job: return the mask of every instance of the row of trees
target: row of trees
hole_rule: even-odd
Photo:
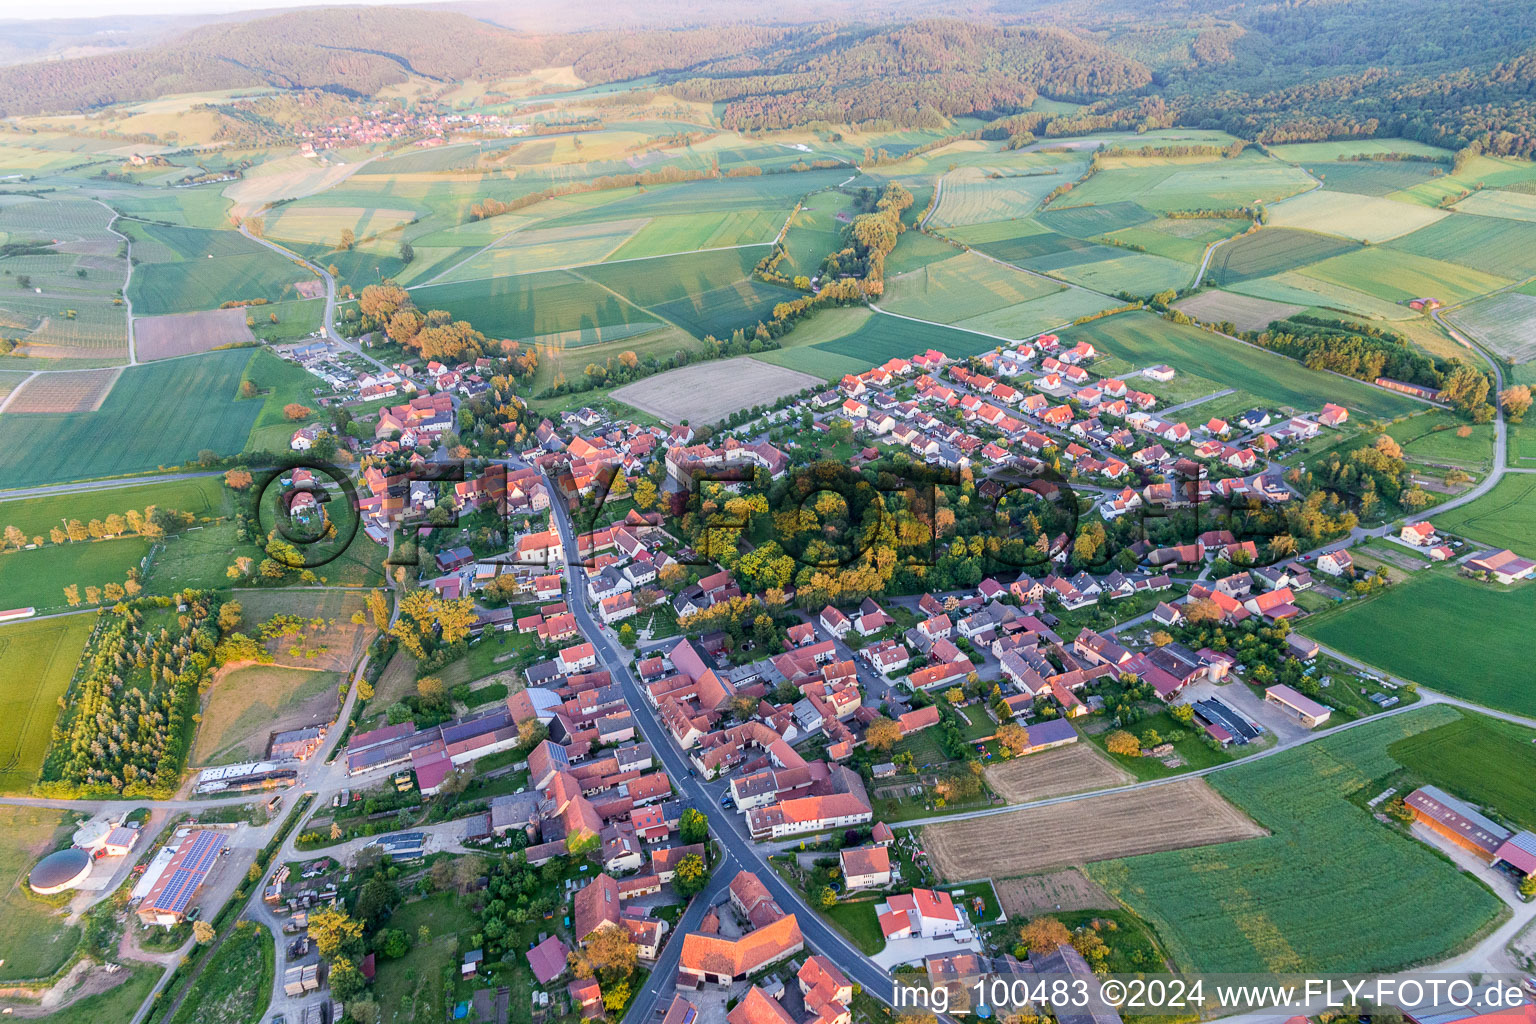
[[[130,534],[153,540],[160,539],[180,527],[193,522],[195,517],[171,509],[150,505],[143,510],[129,509],[122,513],[112,513],[101,519],[91,519],[84,523],[77,519],[70,519],[50,528],[46,541],[57,545],[115,538]],[[7,548],[19,549],[28,545],[41,546],[46,542],[42,535],[28,536],[25,531],[14,525],[7,525],[0,534],[3,539],[0,550]]]

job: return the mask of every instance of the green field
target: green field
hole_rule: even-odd
[[[1502,478],[1493,490],[1472,502],[1435,517],[1434,521],[1437,528],[1454,535],[1467,537],[1497,548],[1507,548],[1529,558],[1536,558],[1536,475],[1510,474]]]
[[[1401,321],[1417,318],[1419,314],[1403,306],[1369,294],[1358,289],[1346,287],[1306,276],[1299,271],[1290,271],[1266,277],[1244,280],[1228,287],[1236,293],[1283,303],[1308,306],[1378,319]]]
[[[745,279],[725,286],[657,305],[653,308],[657,315],[680,326],[696,337],[713,336],[726,339],[736,329],[745,329],[749,336],[758,323],[769,320],[776,305],[797,298],[800,294],[776,285]]]
[[[1110,294],[1128,292],[1134,295],[1150,295],[1169,289],[1183,288],[1192,282],[1194,269],[1190,264],[1156,255],[1131,253],[1113,255],[1090,263],[1072,265],[1052,272],[1054,276],[1086,288]]]
[[[1405,767],[1454,794],[1489,809],[1518,826],[1536,831],[1536,788],[1526,783],[1536,775],[1536,734],[1523,727],[1481,715],[1463,712],[1459,719],[1393,743],[1388,748],[1389,755]]]
[[[1449,571],[1428,571],[1415,574],[1368,601],[1349,603],[1302,623],[1301,632],[1332,648],[1393,674],[1486,706],[1527,715],[1536,715],[1536,693],[1528,684],[1529,643],[1526,625],[1536,617],[1536,586],[1526,584],[1507,587],[1465,579]]]
[[[761,246],[720,252],[688,254],[583,267],[579,275],[617,293],[637,305],[647,307],[684,300],[749,279],[755,265],[769,251]]]
[[[1121,304],[1120,300],[1078,287],[1069,287],[1058,292],[1017,305],[970,317],[958,322],[954,326],[1015,339],[1030,338],[1048,329],[1059,327],[1074,320]]]
[[[212,309],[227,301],[261,299],[272,301],[296,297],[295,282],[315,279],[313,274],[275,252],[231,230],[220,231],[122,221],[118,226],[133,238],[133,257],[137,261],[128,290],[136,316]]]
[[[56,848],[55,839],[66,816],[60,810],[14,806],[0,806],[0,878],[4,879],[0,903],[0,981],[48,977],[70,958],[80,938],[79,926],[67,925],[55,906],[28,895],[25,886],[27,874],[42,856]]]
[[[576,224],[557,228],[533,226],[516,231],[442,275],[441,283],[469,281],[598,263],[609,256],[646,222],[641,220]]]
[[[940,201],[930,223],[936,227],[952,227],[1029,216],[1048,192],[1079,177],[1086,166],[1081,159],[1074,159],[1056,168],[1046,166],[1026,167],[1012,174],[999,170],[996,177],[988,176],[981,168],[962,168],[943,176]]]
[[[1335,161],[1346,157],[1369,156],[1385,153],[1399,153],[1438,157],[1448,166],[1452,155],[1451,151],[1414,140],[1402,138],[1378,137],[1338,141],[1283,144],[1268,147],[1278,158],[1306,163],[1316,161]]]
[[[1536,223],[1476,215],[1469,213],[1455,213],[1411,233],[1392,240],[1388,248],[1457,264],[1508,278],[1522,279],[1536,274]]]
[[[150,548],[149,540],[131,535],[115,540],[74,542],[0,554],[0,593],[8,607],[33,606],[45,610],[64,610],[67,606],[63,587],[77,584],[83,597],[86,585],[102,586],[108,583],[123,583],[129,568],[138,567]]]
[[[593,332],[593,340],[607,340],[613,328],[619,328],[620,337],[627,333],[622,330],[636,325],[655,325],[655,318],[611,292],[566,270],[489,280],[428,286],[412,291],[413,300],[420,309],[445,309],[457,318],[466,320],[492,339],[524,339],[576,330]]]
[[[1408,188],[1428,180],[1445,169],[1444,165],[1418,161],[1375,161],[1357,160],[1351,161],[1309,163],[1304,166],[1307,171],[1324,181],[1324,189],[1373,196],[1384,196],[1395,191]]]
[[[1051,230],[1080,239],[1089,239],[1123,229],[1138,226],[1158,219],[1135,202],[1123,201],[1098,206],[1056,205],[1040,214],[1038,220]],[[1063,202],[1070,204],[1073,199],[1069,196]]]
[[[897,245],[887,259],[885,267],[888,282],[892,278],[949,258],[961,250],[933,235],[923,232],[908,230],[898,237]]]
[[[1513,281],[1452,263],[1378,246],[1355,250],[1309,266],[1298,271],[1304,276],[1350,288],[1355,288],[1391,302],[1403,302],[1416,297],[1432,295],[1451,305],[1504,287]]]
[[[1358,243],[1312,232],[1275,228],[1267,228],[1231,240],[1218,247],[1212,257],[1205,281],[1219,286],[1267,276],[1300,267],[1360,248]]]
[[[1269,837],[1088,865],[1087,873],[1152,924],[1180,967],[1196,971],[1263,972],[1386,972],[1445,957],[1466,946],[1506,912],[1497,897],[1432,849],[1377,822],[1350,798],[1375,794],[1374,783],[1399,767],[1387,752],[1391,744],[1457,719],[1455,709],[1435,707],[1360,726],[1257,761],[1242,763],[1208,777],[1221,794],[1271,830]]]
[[[1536,221],[1536,194],[1498,189],[1479,190],[1457,204],[1455,208],[1460,211],[1523,221]]]
[[[1444,314],[1450,322],[1469,333],[1473,339],[1496,354],[1517,364],[1514,368],[1516,381],[1529,384],[1536,381],[1522,378],[1521,373],[1530,373],[1529,363],[1536,355],[1536,296],[1516,290],[1486,297]]]
[[[932,347],[953,358],[963,358],[992,350],[1001,344],[994,339],[937,325],[906,320],[896,316],[875,316],[858,330],[842,338],[817,344],[812,348],[861,360],[864,369],[878,365],[894,357],[909,357]],[[797,362],[783,364],[798,367]],[[814,374],[818,370],[806,369]]]
[[[260,1018],[270,999],[275,969],[274,961],[275,951],[271,935],[265,927],[250,921],[240,921],[211,956],[168,1024],[247,1024]]]
[[[1065,201],[1075,205],[1134,201],[1154,213],[1199,209],[1225,209],[1260,201],[1273,201],[1304,191],[1313,181],[1302,170],[1267,158],[1250,148],[1239,159],[1141,160],[1114,158],[1117,166],[1098,172],[1071,192]]]
[[[84,413],[9,415],[0,418],[0,477],[14,488],[149,471],[194,459],[203,448],[225,455],[241,451],[262,406],[258,400],[236,401],[238,382],[253,353],[242,350],[228,350],[126,368],[99,410]]]
[[[1151,254],[1198,265],[1203,258],[1206,247],[1213,242],[1230,238],[1247,229],[1250,222],[1228,219],[1184,218],[1180,219],[1161,219],[1150,223],[1113,232],[1109,237],[1122,244],[1140,246]]]
[[[81,614],[0,627],[0,664],[6,666],[0,691],[0,713],[8,724],[0,744],[0,793],[23,793],[36,781],[49,744],[60,698],[65,694],[96,618],[91,614]],[[1,588],[10,600],[8,587]]]
[[[1327,400],[1343,404],[1354,414],[1388,420],[1422,408],[1422,404],[1363,383],[1313,371],[1290,359],[1195,328],[1177,325],[1146,313],[1128,313],[1105,318],[1070,329],[1064,336],[1071,342],[1086,339],[1102,351],[1119,356],[1139,367],[1164,361],[1179,371],[1218,378],[1218,383],[1248,391],[1266,400],[1302,410],[1316,410]]]
[[[881,306],[900,314],[947,324],[1060,292],[1064,287],[1047,279],[1021,271],[973,253],[964,253],[888,281]]]
[[[61,518],[78,519],[83,523],[132,509],[141,510],[151,505],[194,514],[201,518],[224,515],[232,511],[232,494],[218,475],[181,480],[114,488],[98,489],[23,499],[0,500],[0,530],[9,525],[15,525],[29,536],[46,535],[51,527],[59,526]]]

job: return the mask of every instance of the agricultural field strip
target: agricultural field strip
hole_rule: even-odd
[[[496,274],[481,278],[471,278],[451,283],[469,283],[473,281],[512,278],[547,273],[553,270],[563,270],[578,272],[585,268],[672,258],[714,252],[722,252],[764,247],[774,243],[770,241],[749,243],[677,252],[571,264],[562,266],[525,270],[510,274]],[[486,251],[498,245],[496,243],[519,230],[514,229],[490,244],[428,279],[408,286],[407,291],[427,287]]]
[[[922,837],[942,875],[955,881],[1010,873],[1023,874],[1099,860],[1223,843],[1266,835],[1266,830],[1200,780],[1187,775],[1170,780],[1172,787],[1157,792],[1143,787],[1128,787],[1084,797],[1085,803],[1070,809],[1060,807],[1058,802],[1037,803],[1012,812],[1014,816],[1001,822],[963,822],[925,827]],[[1021,834],[1033,837],[1026,850],[1020,850],[1017,838]]]

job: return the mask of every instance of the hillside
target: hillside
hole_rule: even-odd
[[[887,24],[724,24],[570,32],[591,18],[563,24],[564,34],[530,34],[441,9],[359,8],[293,11],[252,20],[205,25],[161,44],[72,59],[0,68],[0,114],[85,109],[172,93],[267,86],[363,97],[413,76],[442,81],[496,82],[537,68],[569,66],[590,85],[653,76],[683,98],[718,103],[723,126],[740,130],[770,130],[823,122],[938,129],[957,116],[1018,114],[1042,97],[1086,104],[1072,117],[1037,115],[1004,128],[1005,134],[1064,135],[1108,129],[1213,128],[1265,143],[1367,136],[1402,136],[1456,149],[1472,143],[1491,153],[1530,155],[1536,148],[1536,9],[1521,0],[1487,0],[1472,10],[1427,0],[1342,0],[1330,3],[1220,2],[1213,0],[1096,3],[1068,0],[988,11],[985,4],[939,3],[925,20],[904,21],[901,3],[886,3],[862,16],[892,18]],[[721,2],[700,18],[730,10]]]

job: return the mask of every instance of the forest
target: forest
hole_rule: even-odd
[[[1009,125],[1046,138],[1110,128],[1215,127],[1260,144],[1366,136],[1403,136],[1451,148],[1524,156],[1536,151],[1536,18],[1521,0],[1488,0],[1476,10],[1426,1],[1351,0],[1333,4],[1069,2],[988,13],[984,24],[970,5],[935,4],[921,21],[873,24],[849,20],[797,25],[730,24],[531,35],[456,13],[396,8],[356,8],[290,12],[247,21],[207,25],[158,45],[90,56],[0,68],[0,115],[94,108],[168,93],[260,86],[360,98],[409,79],[497,81],[543,67],[569,66],[589,85],[650,77],[683,98],[718,102],[725,127],[752,132],[826,123],[936,128],[959,116],[1028,118]],[[1027,111],[1041,97],[1086,104],[1071,114]]]

